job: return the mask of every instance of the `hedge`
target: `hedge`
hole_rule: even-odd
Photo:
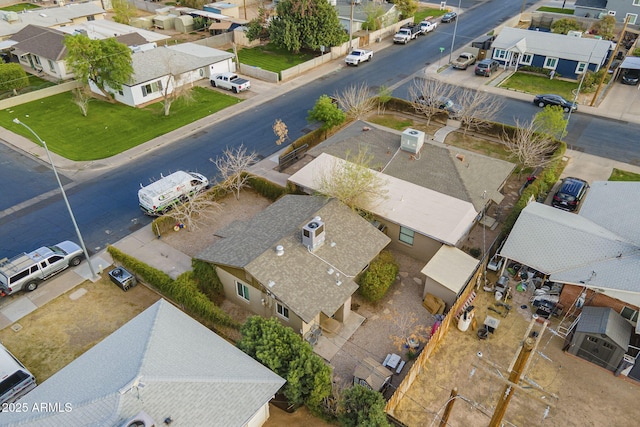
[[[360,287],[359,290],[362,296],[366,299],[373,302],[380,300],[386,293],[395,280],[399,270],[399,266],[390,251],[383,251],[378,256],[370,265],[368,269],[361,275],[359,282]]]
[[[239,324],[207,298],[205,294],[199,290],[193,272],[189,271],[182,274],[175,280],[165,273],[146,264],[112,246],[108,246],[107,250],[114,260],[122,264],[125,268],[130,270],[145,282],[154,287],[162,294],[182,306],[189,315],[207,323],[239,329]]]
[[[268,180],[262,177],[254,175],[250,175],[248,183],[250,187],[254,189],[258,193],[264,197],[272,201],[275,201],[288,192],[287,188],[283,187]]]

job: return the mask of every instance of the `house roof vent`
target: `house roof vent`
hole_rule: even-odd
[[[284,246],[282,245],[277,245],[275,249],[277,257],[278,256],[282,256],[284,253]]]
[[[321,217],[317,217],[302,227],[302,241],[303,245],[307,247],[311,250],[314,250],[318,247],[324,243],[325,237],[325,229],[324,222],[319,219]]]
[[[421,131],[409,128],[404,131],[401,136],[401,149],[405,151],[409,152],[413,154],[417,154],[421,149],[424,142],[425,137],[425,133]]]
[[[582,31],[570,30],[572,31],[568,31],[567,36],[581,38],[583,34],[583,32]]]

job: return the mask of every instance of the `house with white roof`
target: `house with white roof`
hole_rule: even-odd
[[[2,412],[2,426],[54,427],[116,426],[120,427],[162,425],[192,426],[249,427],[261,426],[269,417],[269,402],[286,381],[282,378],[166,301],[160,300],[38,386],[18,402],[29,411]]]
[[[575,37],[567,35],[523,29],[504,27],[500,31],[493,42],[491,57],[499,62],[504,68],[511,67],[517,69],[523,66],[529,66],[538,67],[554,71],[557,76],[573,79],[579,78],[586,70],[597,71],[604,66],[615,46],[611,41],[584,37]]]

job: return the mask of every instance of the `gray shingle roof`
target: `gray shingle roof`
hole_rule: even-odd
[[[531,203],[522,212],[500,252],[501,255],[551,275],[550,280],[564,283],[581,284],[614,292],[619,300],[625,292],[629,298],[637,300],[640,293],[640,237],[638,211],[640,207],[640,183],[620,182],[594,182],[583,201],[579,214],[562,211],[539,203]]]
[[[143,410],[156,420],[156,425],[169,416],[180,425],[242,426],[275,394],[285,381],[277,375],[167,302],[161,300],[136,317],[40,385],[21,400],[30,407],[40,402],[54,402],[71,403],[72,411],[63,413],[2,413],[2,426],[97,426],[116,425]]]
[[[401,132],[395,131],[362,121],[357,121],[309,151],[309,155],[315,158],[323,152],[344,159],[349,152],[353,156],[362,148],[366,148],[368,154],[374,156],[370,166],[377,170],[382,169],[384,174],[472,203],[478,212],[482,210],[487,200],[492,200],[499,204],[503,198],[500,190],[516,165],[508,162],[442,144],[428,141],[428,135],[418,158],[413,160],[409,153],[399,151],[401,143]],[[464,162],[456,158],[458,154],[464,156]],[[363,132],[364,126],[371,129]],[[482,196],[486,189],[486,199]]]
[[[607,307],[600,307],[584,306],[579,321],[576,327],[576,332],[581,332],[599,334],[605,334],[625,351],[627,351],[632,330],[632,326],[621,316],[612,309]]]
[[[27,53],[31,53],[50,60],[58,61],[65,57],[67,52],[64,43],[65,34],[57,30],[33,25],[28,25],[17,33],[12,36],[12,40],[19,42],[12,47],[18,50]]]
[[[322,198],[310,196],[286,195],[244,224],[236,223],[217,234],[227,236],[200,253],[196,258],[217,264],[243,268],[266,288],[269,282],[275,282],[268,289],[273,295],[306,322],[310,322],[321,311],[330,317],[358,287],[353,278],[389,243],[390,239],[357,214],[337,200],[326,201]],[[302,244],[301,235],[302,227],[318,215],[325,224],[326,242],[312,253]],[[277,245],[284,246],[284,255],[278,256],[274,250]]]

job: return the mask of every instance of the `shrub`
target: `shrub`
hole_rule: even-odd
[[[198,286],[199,290],[209,297],[210,299],[214,300],[218,297],[223,294],[223,286],[217,274],[215,267],[211,263],[192,258],[193,278]]]
[[[0,63],[0,91],[7,91],[21,89],[29,85],[29,80],[27,74],[19,63]]]
[[[359,282],[361,295],[369,301],[378,301],[384,296],[391,285],[395,280],[399,270],[399,267],[393,255],[388,251],[383,251],[378,256],[370,265],[368,269],[361,275]]]
[[[259,176],[251,175],[249,179],[249,184],[256,192],[270,200],[275,201],[288,192],[287,189],[266,179]]]

